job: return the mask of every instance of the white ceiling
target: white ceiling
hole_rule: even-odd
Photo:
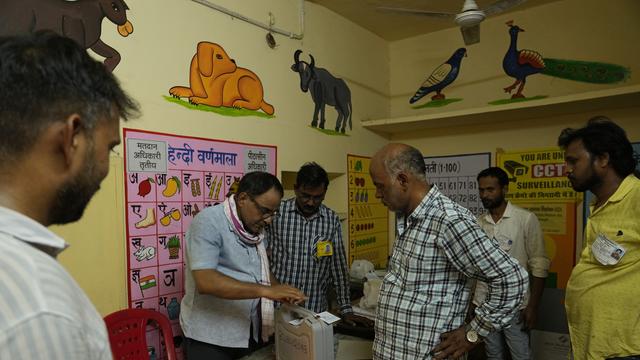
[[[394,41],[457,26],[452,21],[418,15],[402,14],[381,11],[376,7],[381,6],[416,9],[427,11],[457,13],[462,9],[463,0],[308,0],[325,7],[370,31],[388,41]],[[528,1],[505,12],[521,10],[560,0],[528,0]],[[497,0],[475,0],[482,10]]]

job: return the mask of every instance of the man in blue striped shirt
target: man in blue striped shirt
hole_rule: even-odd
[[[371,160],[370,173],[376,188],[376,196],[391,210],[397,212],[398,236],[394,244],[388,271],[381,287],[377,310],[374,346],[374,359],[412,360],[417,359],[441,359],[458,358],[475,346],[482,338],[508,324],[517,311],[524,298],[527,282],[527,272],[483,232],[472,213],[443,195],[436,186],[428,183],[423,155],[418,150],[407,145],[395,143],[383,147]],[[488,294],[485,302],[476,308],[472,320],[464,325],[473,279],[488,282]]]
[[[320,165],[312,162],[303,165],[298,172],[294,188],[296,197],[282,202],[278,213],[267,232],[267,240],[271,255],[271,268],[274,275],[280,282],[297,288],[310,297],[303,306],[317,313],[328,310],[327,291],[330,285],[335,288],[340,313],[344,321],[350,325],[372,326],[372,321],[354,314],[350,304],[348,272],[340,222],[338,216],[334,211],[322,204],[330,181],[326,172]]]
[[[113,75],[100,63],[94,60],[72,40],[46,32],[0,39],[0,164],[0,359],[50,359],[54,360],[93,359],[106,360],[112,358],[108,337],[103,319],[70,274],[57,262],[56,256],[68,246],[65,241],[46,228],[50,225],[77,221],[109,170],[109,153],[120,141],[119,120],[137,111],[137,105],[120,87]]]

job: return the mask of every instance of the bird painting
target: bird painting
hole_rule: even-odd
[[[459,75],[462,58],[466,56],[466,48],[458,48],[448,60],[436,68],[425,80],[417,91],[409,101],[410,104],[413,104],[431,92],[436,92],[436,94],[430,98],[433,100],[444,100],[445,96],[442,92],[442,90],[453,82]]]
[[[523,91],[528,76],[540,73],[545,75],[583,82],[603,84],[609,84],[624,81],[630,77],[630,69],[619,65],[600,62],[544,58],[536,51],[524,49],[518,50],[517,45],[518,35],[523,29],[509,21],[505,24],[509,25],[510,45],[503,59],[503,69],[507,75],[515,79],[513,84],[503,89],[506,93],[510,93],[517,87],[516,91],[511,97],[512,99],[525,98]]]

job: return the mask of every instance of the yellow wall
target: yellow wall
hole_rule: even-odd
[[[71,246],[58,256],[60,261],[71,273],[99,310],[101,314],[105,315],[113,311],[126,307],[127,300],[126,291],[126,249],[124,219],[123,163],[121,158],[111,156],[110,173],[101,185],[101,190],[94,196],[85,212],[83,217],[79,222],[63,226],[52,226],[52,230],[64,238]]]
[[[515,81],[502,70],[502,60],[509,46],[510,38],[506,22],[511,20],[526,31],[519,34],[518,49],[529,49],[539,52],[543,57],[550,58],[606,62],[622,65],[631,69],[632,77],[627,82],[609,85],[591,84],[567,80],[539,74],[529,76],[523,93],[528,96],[547,95],[551,98],[564,95],[630,85],[640,83],[640,47],[635,45],[640,34],[640,24],[637,20],[640,13],[640,2],[635,0],[615,0],[604,3],[598,0],[564,0],[506,14],[489,17],[481,24],[481,42],[467,47],[467,57],[463,58],[460,73],[456,81],[443,91],[448,98],[463,98],[460,102],[453,103],[443,108],[413,109],[408,101],[431,71],[448,59],[457,48],[465,46],[458,28],[454,28],[390,43],[391,61],[390,65],[391,117],[409,116],[423,113],[428,114],[486,106],[489,101],[510,98],[502,89]],[[413,105],[423,104],[432,94]]]
[[[502,148],[506,150],[526,149],[556,146],[558,136],[561,130],[567,127],[582,127],[589,118],[598,115],[605,115],[611,118],[626,130],[631,141],[640,141],[640,122],[638,118],[640,108],[628,108],[626,109],[613,109],[544,118],[539,118],[451,128],[433,129],[407,134],[399,134],[392,137],[393,141],[405,142],[418,148],[427,156],[435,156],[492,151],[492,162],[495,163],[495,148]]]
[[[278,47],[269,50],[264,40],[265,31],[190,1],[153,0],[129,0],[129,18],[136,29],[129,38],[120,38],[112,24],[105,19],[102,39],[121,53],[122,61],[115,72],[125,87],[142,104],[143,116],[124,125],[128,127],[184,135],[278,145],[278,171],[296,171],[301,164],[310,160],[318,161],[331,173],[346,173],[346,154],[370,155],[390,139],[415,145],[427,155],[441,155],[527,148],[554,146],[559,131],[566,126],[581,126],[593,113],[588,113],[452,128],[443,123],[443,128],[395,134],[388,139],[363,128],[360,120],[419,114],[408,106],[408,100],[427,73],[446,59],[462,42],[457,28],[392,43],[388,43],[321,7],[306,2],[304,40],[295,40],[276,35]],[[512,80],[502,73],[501,61],[508,44],[506,21],[512,18],[527,31],[521,35],[521,46],[537,50],[549,57],[608,61],[630,66],[635,73],[640,71],[639,50],[635,43],[640,34],[640,25],[635,19],[640,11],[640,3],[635,0],[614,0],[605,4],[596,0],[567,0],[490,19],[482,24],[482,43],[471,46],[458,82],[449,89],[451,97],[463,97],[465,101],[451,105],[446,111],[484,106],[486,102],[502,96],[501,89]],[[103,315],[127,306],[122,149],[119,156],[113,157],[110,173],[79,223],[54,228],[73,246],[59,257]],[[247,67],[260,76],[265,90],[265,99],[277,108],[274,120],[251,117],[232,118],[183,108],[162,99],[172,85],[188,85],[188,66],[198,41],[209,41],[221,44],[240,67]],[[300,93],[298,75],[290,70],[293,52],[299,48],[314,55],[317,66],[328,68],[333,74],[346,80],[352,92],[354,128],[347,137],[324,135],[309,127],[314,106],[309,94]],[[298,0],[216,0],[212,2],[262,22],[267,22],[269,11],[276,17],[276,27],[298,32]],[[537,75],[529,80],[525,93],[557,96],[601,88]],[[626,127],[632,140],[640,140],[640,126],[634,121],[640,108],[601,111]],[[340,212],[347,212],[347,184],[342,175],[332,181],[326,204]],[[335,125],[335,110],[327,108],[327,128]],[[638,82],[636,76],[627,85]]]
[[[127,38],[120,37],[112,23],[104,20],[102,40],[120,52],[123,59],[114,72],[129,93],[142,104],[142,118],[125,123],[126,127],[176,134],[245,142],[278,145],[278,171],[295,171],[306,161],[317,161],[332,173],[346,173],[346,153],[369,154],[387,142],[384,138],[360,127],[360,119],[388,116],[388,86],[389,73],[388,44],[377,36],[356,26],[322,7],[309,3],[305,5],[305,35],[303,41],[275,35],[278,46],[273,50],[267,47],[265,40],[266,31],[190,1],[155,0],[151,1],[129,0],[128,17],[134,27],[134,33]],[[103,315],[127,306],[123,179],[122,150],[120,146],[120,157],[112,158],[111,172],[80,222],[53,229],[70,242],[71,246],[59,259],[78,281]],[[259,75],[265,90],[265,100],[276,107],[275,119],[253,117],[226,117],[207,112],[189,110],[162,99],[173,85],[187,85],[189,65],[198,41],[210,41],[222,45],[239,66],[248,68]],[[348,131],[348,136],[328,136],[309,127],[314,112],[310,94],[301,92],[297,73],[292,72],[293,54],[297,48],[305,51],[300,59],[306,59],[309,52],[314,55],[317,66],[329,69],[335,76],[344,78],[352,91],[353,115],[353,131]],[[216,0],[212,2],[262,22],[268,22],[270,11],[276,19],[275,27],[298,33],[298,0],[248,1]],[[346,182],[339,177],[332,182],[326,204],[340,212],[346,212]],[[334,129],[336,113],[332,107],[326,107],[327,128]]]
[[[633,0],[618,0],[607,2],[607,7],[599,0],[564,0],[545,5],[488,18],[481,24],[481,42],[467,47],[467,57],[462,60],[461,72],[456,81],[444,90],[448,98],[464,99],[441,108],[413,109],[408,101],[432,70],[449,58],[455,49],[464,46],[459,30],[454,28],[390,43],[390,71],[391,113],[388,122],[393,123],[394,119],[411,116],[437,119],[425,121],[425,130],[392,132],[389,136],[390,141],[404,142],[415,146],[427,156],[436,156],[483,152],[491,152],[495,164],[495,149],[515,150],[555,146],[559,132],[566,127],[581,127],[593,115],[607,115],[626,129],[631,141],[640,141],[640,124],[637,120],[640,108],[619,108],[606,101],[600,102],[601,110],[587,111],[572,103],[554,104],[554,98],[570,98],[574,95],[625,88],[640,84],[640,48],[634,45],[640,35],[640,23],[636,20],[640,12],[640,2]],[[606,62],[623,65],[631,69],[631,78],[623,83],[604,85],[576,82],[538,74],[529,77],[523,93],[528,96],[549,95],[544,101],[552,104],[544,110],[519,111],[508,121],[493,121],[487,102],[510,97],[501,90],[515,81],[502,70],[502,59],[509,46],[510,37],[505,23],[511,20],[526,31],[519,34],[518,48],[538,51],[543,57]],[[448,115],[466,113],[466,119],[483,125],[448,126],[446,119],[438,120],[434,114]],[[416,104],[424,104],[432,93]],[[523,104],[533,107],[535,100]],[[626,102],[627,107],[640,105]],[[578,230],[578,244],[582,235]],[[541,112],[551,116],[540,117]],[[579,212],[582,204],[577,204]]]

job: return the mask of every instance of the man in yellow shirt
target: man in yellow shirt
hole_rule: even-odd
[[[634,174],[636,162],[633,156],[633,150],[624,130],[607,118],[601,116],[590,119],[585,127],[578,129],[564,129],[557,142],[565,151],[565,157],[567,176],[575,190],[582,192],[589,190],[596,196],[590,207],[590,213],[585,230],[585,246],[578,263],[573,270],[567,286],[565,303],[574,358],[578,360],[589,359],[640,359],[640,181]]]

